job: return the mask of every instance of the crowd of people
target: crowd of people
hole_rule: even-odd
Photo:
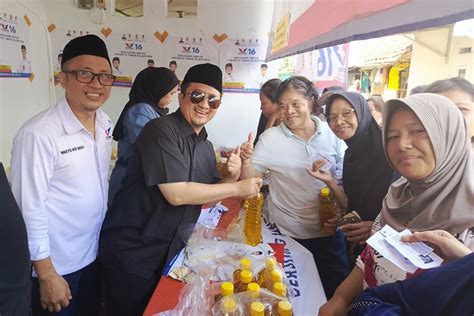
[[[115,76],[105,43],[93,34],[72,39],[63,49],[59,81],[66,95],[59,103],[28,120],[17,133],[13,141],[10,184],[0,164],[0,239],[4,249],[0,274],[0,315],[99,315],[103,301],[108,315],[141,315],[161,277],[164,266],[184,247],[177,228],[183,224],[196,222],[203,204],[235,196],[254,196],[262,189],[263,177],[270,183],[265,205],[265,215],[284,234],[293,238],[312,253],[328,301],[319,310],[319,315],[471,315],[474,311],[474,98],[474,85],[462,78],[443,79],[416,89],[410,96],[385,102],[379,95],[366,100],[361,94],[329,86],[320,98],[311,81],[299,75],[283,80],[271,79],[262,85],[260,92],[261,114],[256,138],[252,133],[229,156],[223,173],[217,172],[215,151],[204,126],[215,117],[222,100],[223,75],[218,66],[200,63],[189,69],[180,85],[173,71],[162,67],[144,68],[135,79],[128,100],[115,126],[100,107],[108,99]],[[387,224],[398,231],[408,229],[415,233],[403,240],[428,242],[447,263],[438,268],[406,273],[366,243],[367,238]],[[329,187],[337,203],[338,212],[324,224],[319,217],[319,190]],[[118,141],[118,158],[109,181],[112,139]],[[357,214],[358,222],[341,224],[341,217],[350,212]],[[179,109],[168,115],[169,101],[178,93]]]

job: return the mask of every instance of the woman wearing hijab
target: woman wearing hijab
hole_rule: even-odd
[[[425,93],[434,93],[442,95],[451,100],[458,108],[462,112],[467,124],[468,131],[470,138],[472,151],[474,154],[474,85],[466,79],[459,77],[455,77],[436,81],[425,87]]]
[[[406,229],[416,232],[431,230],[444,230],[450,233],[472,250],[474,249],[474,213],[472,209],[474,202],[474,161],[470,151],[467,130],[461,113],[449,99],[440,95],[421,93],[402,99],[388,101],[383,111],[384,128],[383,132],[384,150],[390,164],[402,177],[392,184],[383,202],[381,213],[374,223],[373,230],[379,230],[386,224],[399,231]],[[368,246],[357,259],[357,265],[346,279],[339,287],[334,295],[320,310],[320,315],[343,315],[351,302],[368,286],[373,287],[409,278],[424,272],[419,270],[412,274],[408,274]]]
[[[179,81],[173,72],[167,68],[161,67],[157,68],[153,67],[148,67],[139,72],[133,83],[129,96],[129,100],[122,111],[120,115],[114,130],[113,135],[114,140],[118,141],[118,158],[110,178],[108,203],[111,204],[115,194],[119,189],[126,170],[127,165],[132,153],[132,146],[143,127],[151,120],[167,114],[168,112],[168,106],[173,96],[177,91]]]
[[[344,191],[347,197],[347,211],[355,210],[361,217],[361,222],[341,226],[348,241],[355,244],[363,244],[370,236],[372,225],[374,220],[380,212],[382,205],[382,201],[386,194],[393,178],[393,172],[384,155],[381,129],[373,117],[366,101],[362,95],[352,92],[339,91],[331,94],[326,101],[326,116],[329,126],[338,138],[344,140],[348,147],[345,153],[343,167],[343,175],[342,179]],[[313,168],[312,175],[328,184],[333,181],[331,175]],[[362,249],[355,249],[354,260]],[[337,190],[337,186],[330,187]]]

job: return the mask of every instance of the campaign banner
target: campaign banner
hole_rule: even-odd
[[[218,49],[215,42],[210,38],[199,36],[188,36],[180,37],[170,36],[163,42],[163,63],[173,71],[181,82],[188,69],[196,64],[207,63],[218,64]]]
[[[31,23],[27,15],[22,16],[18,16],[2,10],[0,13],[0,44],[1,48],[0,53],[0,78],[33,78],[33,68],[30,59],[30,37],[29,26]]]
[[[117,77],[114,86],[121,87],[131,87],[136,74],[147,67],[159,67],[159,61],[155,55],[153,47],[154,41],[150,35],[142,33],[118,33],[114,32],[107,37],[106,42],[111,60],[112,66],[112,73]]]
[[[52,32],[50,33],[53,58],[54,76],[54,82],[56,86],[59,82],[59,74],[61,70],[62,53],[65,46],[69,41],[77,37],[86,35],[91,34],[97,34],[100,38],[100,34],[98,31],[97,33],[91,30],[75,29],[70,29],[54,28]]]
[[[304,76],[314,83],[317,91],[321,91],[325,88],[331,86],[340,86],[345,88],[347,84],[349,44],[343,44],[315,50],[278,59],[267,63],[269,69],[272,69],[272,76],[284,80],[292,76]]]
[[[268,66],[265,62],[265,56],[267,48],[267,41],[262,39],[250,39],[228,39],[220,44],[220,63],[223,73],[223,88],[224,92],[254,93],[258,93],[263,83],[270,79]]]

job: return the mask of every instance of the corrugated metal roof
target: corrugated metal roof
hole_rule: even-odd
[[[395,35],[386,37],[361,41],[351,42],[350,45],[348,67],[372,68],[392,64],[400,60],[404,61],[411,51],[412,47],[412,41],[404,36],[402,35]]]

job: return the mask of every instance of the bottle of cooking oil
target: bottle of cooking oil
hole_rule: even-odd
[[[337,211],[335,203],[330,193],[330,189],[326,187],[321,189],[319,197],[319,201],[320,205],[319,211],[320,229],[322,233],[335,234],[335,229],[326,228],[324,225],[327,221],[335,216]]]
[[[251,259],[247,258],[242,258],[239,263],[239,268],[234,271],[233,274],[233,278],[234,284],[240,280],[240,272],[244,270],[252,271],[251,270],[252,263]]]
[[[218,313],[219,316],[236,316],[237,314],[237,304],[233,297],[231,296],[226,296],[222,302],[220,309]]]
[[[234,294],[234,284],[230,282],[222,282],[220,286],[220,292],[215,298],[215,302],[217,303],[222,297],[231,296]]]
[[[250,306],[250,316],[264,316],[264,310],[265,312],[264,305],[264,304],[260,302],[252,302]]]
[[[284,300],[278,302],[276,310],[277,313],[275,313],[271,315],[278,316],[292,316],[293,314],[292,304],[288,301]]]
[[[274,294],[280,297],[285,297],[286,295],[287,289],[285,284],[281,282],[275,282],[273,286],[272,291]]]
[[[277,269],[273,269],[270,274],[270,276],[269,280],[267,280],[266,284],[266,288],[269,289],[273,289],[275,284],[277,283],[281,283],[283,278],[281,272]]]
[[[235,293],[239,293],[247,291],[248,284],[252,282],[252,278],[253,276],[251,271],[247,270],[244,270],[240,272],[240,278],[234,285],[234,291]]]
[[[262,209],[264,200],[262,194],[258,192],[257,196],[245,199],[244,206],[246,213],[244,228],[244,232],[245,242],[250,245],[255,246],[261,243],[261,223]]]
[[[270,278],[271,274],[272,271],[276,269],[277,265],[277,262],[275,258],[271,257],[267,257],[265,260],[265,268],[260,271],[257,278],[258,282],[261,287],[267,288],[267,282]]]
[[[260,295],[260,287],[257,283],[253,282],[248,284],[247,289],[248,294],[254,301],[259,299]]]

